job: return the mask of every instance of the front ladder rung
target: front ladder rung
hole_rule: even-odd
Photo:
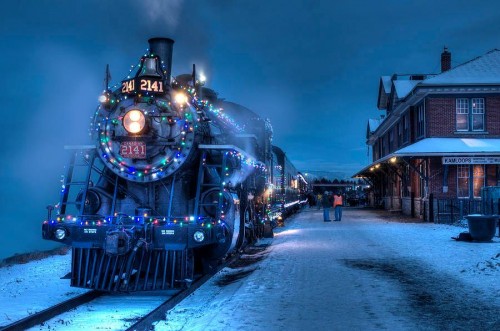
[[[80,204],[80,202],[74,201],[69,201],[61,203],[61,205],[73,205]]]
[[[87,184],[87,182],[81,181],[77,181],[75,182],[70,182],[65,184],[66,186],[75,185],[83,185]]]

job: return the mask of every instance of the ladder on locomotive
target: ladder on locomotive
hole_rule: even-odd
[[[64,189],[61,200],[59,214],[65,215],[67,206],[74,205],[76,209],[78,209],[80,216],[85,216],[85,202],[87,199],[87,193],[92,182],[92,172],[96,173],[99,177],[104,179],[114,186],[110,215],[114,215],[117,196],[119,189],[124,190],[124,188],[118,185],[119,178],[118,174],[113,177],[106,175],[104,169],[105,167],[103,163],[101,169],[95,164],[96,160],[100,160],[97,156],[97,149],[93,146],[79,146],[75,147],[67,147],[65,148],[75,150],[71,155],[64,183]],[[78,200],[78,193],[74,198],[74,200],[69,201],[70,197],[70,187],[81,187],[81,198]],[[75,178],[78,174],[77,168],[86,168],[84,176],[75,180]],[[127,192],[128,195],[134,196],[131,192]]]
[[[95,147],[91,146],[87,147],[66,147],[64,148],[74,150],[71,155],[65,178],[64,179],[64,185],[60,205],[60,214],[64,215],[68,206],[73,205],[78,209],[80,215],[84,215],[85,204],[87,191],[89,187],[90,179],[96,156],[96,152]],[[69,201],[70,197],[70,188],[75,187],[82,187],[82,195],[80,200],[78,202],[78,193],[74,198],[74,200]],[[87,168],[84,177],[76,180],[77,172],[77,168]],[[81,155],[81,160],[78,160]]]
[[[206,207],[216,207],[216,212],[215,219],[216,221],[221,219],[224,200],[224,179],[227,166],[228,152],[233,149],[228,148],[226,149],[204,149],[200,161],[198,173],[198,177],[194,210],[195,219],[206,214],[201,211]],[[206,189],[211,187],[214,188],[218,188],[219,192],[218,199],[216,202],[208,202],[200,203],[201,195]],[[206,178],[205,172],[211,169],[217,171],[220,179],[218,183],[210,183]],[[209,151],[221,153],[221,161],[214,163],[208,163]]]

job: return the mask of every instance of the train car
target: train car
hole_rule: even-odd
[[[271,166],[271,171],[272,195],[270,207],[270,217],[272,224],[283,225],[283,220],[291,214],[300,210],[307,202],[307,182],[302,175],[288,158],[283,150],[277,146],[272,146],[273,156]]]
[[[149,42],[149,50],[140,60],[139,65],[116,87],[110,89],[106,70],[106,83],[91,125],[92,145],[69,147],[72,156],[63,181],[59,205],[48,207],[48,217],[42,226],[42,238],[72,246],[71,286],[108,291],[143,291],[187,287],[197,274],[207,272],[223,258],[260,237],[272,235],[271,200],[269,189],[272,185],[271,170],[275,156],[272,145],[272,128],[269,122],[243,106],[220,99],[214,91],[204,87],[193,66],[193,73],[171,78],[173,42],[170,38],[151,38]],[[287,185],[294,185],[290,181],[280,183],[280,201],[286,210]],[[284,170],[292,166],[289,162],[283,165]]]

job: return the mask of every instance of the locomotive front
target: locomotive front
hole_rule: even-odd
[[[222,257],[237,245],[238,238],[244,231],[244,225],[240,225],[239,200],[235,187],[240,178],[246,178],[256,167],[252,157],[236,146],[226,144],[210,132],[219,119],[208,116],[204,110],[205,104],[196,98],[197,84],[194,72],[192,82],[185,85],[170,80],[172,61],[173,40],[166,38],[149,39],[149,52],[142,57],[136,71],[122,82],[121,86],[114,90],[107,88],[99,99],[100,104],[94,116],[91,130],[96,145],[74,151],[73,157],[64,180],[60,203],[56,207],[55,217],[50,207],[48,218],[42,226],[43,238],[72,246],[71,286],[111,291],[157,290],[184,286],[192,280],[198,263],[205,264]],[[85,171],[78,177],[77,168],[83,165]]]
[[[171,87],[170,76],[173,40],[165,38],[154,38],[149,40],[150,52],[141,58],[135,75],[123,81],[120,88],[114,92],[106,91],[100,98],[101,105],[98,109],[93,122],[93,128],[98,140],[99,155],[111,171],[124,179],[136,182],[150,182],[159,180],[173,173],[192,157],[191,150],[195,141],[195,124],[198,118],[195,108],[188,101],[188,95],[181,90],[175,90]]]

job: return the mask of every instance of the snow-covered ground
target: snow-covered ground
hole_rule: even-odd
[[[167,314],[167,320],[157,324],[155,330],[394,330],[500,330],[500,240],[496,236],[491,243],[456,242],[450,238],[465,229],[452,226],[423,223],[402,223],[376,216],[383,214],[354,209],[345,211],[342,222],[323,223],[320,210],[308,210],[296,216],[285,228],[279,229],[268,251],[268,257],[254,266],[256,270],[246,277],[227,285],[219,285],[231,274],[241,271],[226,269]]]
[[[496,236],[491,243],[456,242],[450,238],[465,229],[447,225],[399,222],[383,213],[358,209],[345,209],[342,222],[323,223],[321,210],[306,210],[287,221],[286,227],[277,229],[275,237],[261,242],[261,247],[245,257],[243,265],[225,269],[168,313],[165,320],[156,324],[155,330],[425,330],[443,330],[468,329],[500,330],[500,239]],[[0,325],[5,325],[85,290],[69,288],[69,281],[58,279],[69,271],[70,256],[56,256],[26,264],[0,268]],[[130,296],[117,296],[109,307],[95,302],[77,312],[69,313],[35,329],[96,330],[122,330],[150,304],[158,304],[164,297],[160,294],[147,297],[143,293]],[[93,312],[85,321],[86,312]]]

